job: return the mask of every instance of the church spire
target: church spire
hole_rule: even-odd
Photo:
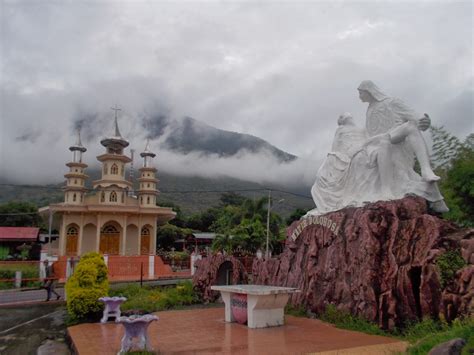
[[[157,155],[149,150],[149,138],[147,141],[144,151],[139,155],[144,159],[143,165],[139,170],[140,174],[138,195],[139,195],[139,202],[140,206],[145,207],[156,206],[156,199],[159,192],[157,188],[158,179],[156,179],[155,175],[157,170],[154,166],[153,168],[151,160]]]
[[[87,149],[82,144],[80,134],[80,128],[77,129],[77,136],[75,144],[69,147],[69,149],[73,154],[73,160],[65,165],[69,167],[69,171],[64,176],[66,179],[66,186],[64,187],[65,195],[65,203],[70,204],[82,204],[84,200],[84,195],[87,190],[85,187],[85,181],[88,177],[84,171],[87,166],[88,165],[82,162],[82,155]]]
[[[150,167],[151,159],[152,157],[153,159],[156,155],[156,154],[150,151],[148,147],[149,147],[149,139],[147,138],[145,149],[140,155],[144,160],[143,166],[146,167]]]
[[[114,123],[115,127],[115,134],[111,137],[107,137],[101,140],[102,145],[107,148],[107,152],[113,154],[123,154],[123,149],[129,145],[129,143],[126,139],[122,137],[119,130],[118,121],[118,117],[117,113],[122,110],[116,106],[111,108],[111,109],[115,111]]]
[[[73,162],[81,162],[82,160],[82,153],[83,153],[88,150],[82,145],[81,141],[80,132],[80,128],[77,129],[77,134],[76,143],[68,148],[72,153],[73,151]]]
[[[116,104],[115,107],[110,108],[115,111],[115,137],[121,137],[121,136],[118,125],[118,121],[117,112],[122,110],[118,108]]]

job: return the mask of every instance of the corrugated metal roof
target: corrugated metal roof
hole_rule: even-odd
[[[39,232],[39,228],[33,227],[0,227],[0,240],[21,241],[28,241],[37,240]]]
[[[196,239],[214,239],[216,237],[216,233],[206,232],[208,233],[205,232],[201,233],[193,233]]]

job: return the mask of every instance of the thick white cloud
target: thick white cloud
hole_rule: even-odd
[[[330,144],[338,115],[345,111],[353,112],[358,124],[364,124],[365,106],[357,98],[356,88],[362,79],[373,79],[389,94],[400,97],[419,112],[430,112],[434,124],[443,125],[461,138],[473,131],[472,2],[441,2],[422,1],[384,2],[317,1],[313,2],[58,2],[2,1],[1,30],[0,175],[22,179],[54,176],[68,157],[67,148],[73,140],[74,122],[86,113],[96,112],[101,118],[98,135],[106,134],[112,112],[108,108],[116,103],[123,108],[123,133],[133,138],[143,136],[139,120],[146,112],[163,112],[172,117],[189,116],[220,128],[255,135],[288,152],[313,160],[315,165],[324,158]],[[194,169],[211,164],[229,175],[234,175],[234,161],[192,158],[200,162]],[[272,165],[256,164],[251,173],[263,180]],[[188,157],[170,157],[169,169],[178,162],[186,164]],[[243,156],[237,158],[254,165],[253,157]],[[99,146],[95,140],[89,146]]]

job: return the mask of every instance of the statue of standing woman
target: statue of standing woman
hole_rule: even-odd
[[[341,127],[336,132],[333,151],[335,146],[352,146],[352,153],[343,158],[335,152],[331,152],[319,170],[311,192],[317,207],[307,214],[321,214],[340,209],[347,206],[361,206],[368,202],[398,199],[410,194],[423,197],[430,202],[431,208],[438,212],[446,212],[448,209],[436,183],[439,178],[431,169],[427,147],[420,130],[428,129],[431,122],[427,114],[421,117],[399,99],[387,96],[370,80],[362,82],[358,88],[360,100],[369,103],[366,116],[365,138],[361,144],[361,133],[350,123],[351,129],[345,129],[345,142],[339,142]],[[414,156],[418,159],[421,169],[421,176],[414,171]]]

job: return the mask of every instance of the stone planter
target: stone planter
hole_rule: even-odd
[[[124,297],[102,297],[98,299],[105,304],[105,307],[103,312],[103,316],[101,320],[101,323],[105,323],[107,322],[109,317],[115,317],[115,321],[117,322],[117,320],[121,315],[120,305],[128,299]]]
[[[245,294],[233,294],[231,298],[231,309],[233,317],[237,323],[242,324],[246,324],[248,319],[247,314],[247,295]]]
[[[152,349],[150,342],[148,337],[147,330],[151,322],[158,320],[157,316],[149,314],[144,315],[134,315],[127,317],[119,317],[115,322],[120,323],[125,327],[125,333],[122,339],[120,352],[118,354],[123,354],[131,350],[133,343],[134,338],[138,339],[136,346],[137,350],[144,350],[151,351]]]

